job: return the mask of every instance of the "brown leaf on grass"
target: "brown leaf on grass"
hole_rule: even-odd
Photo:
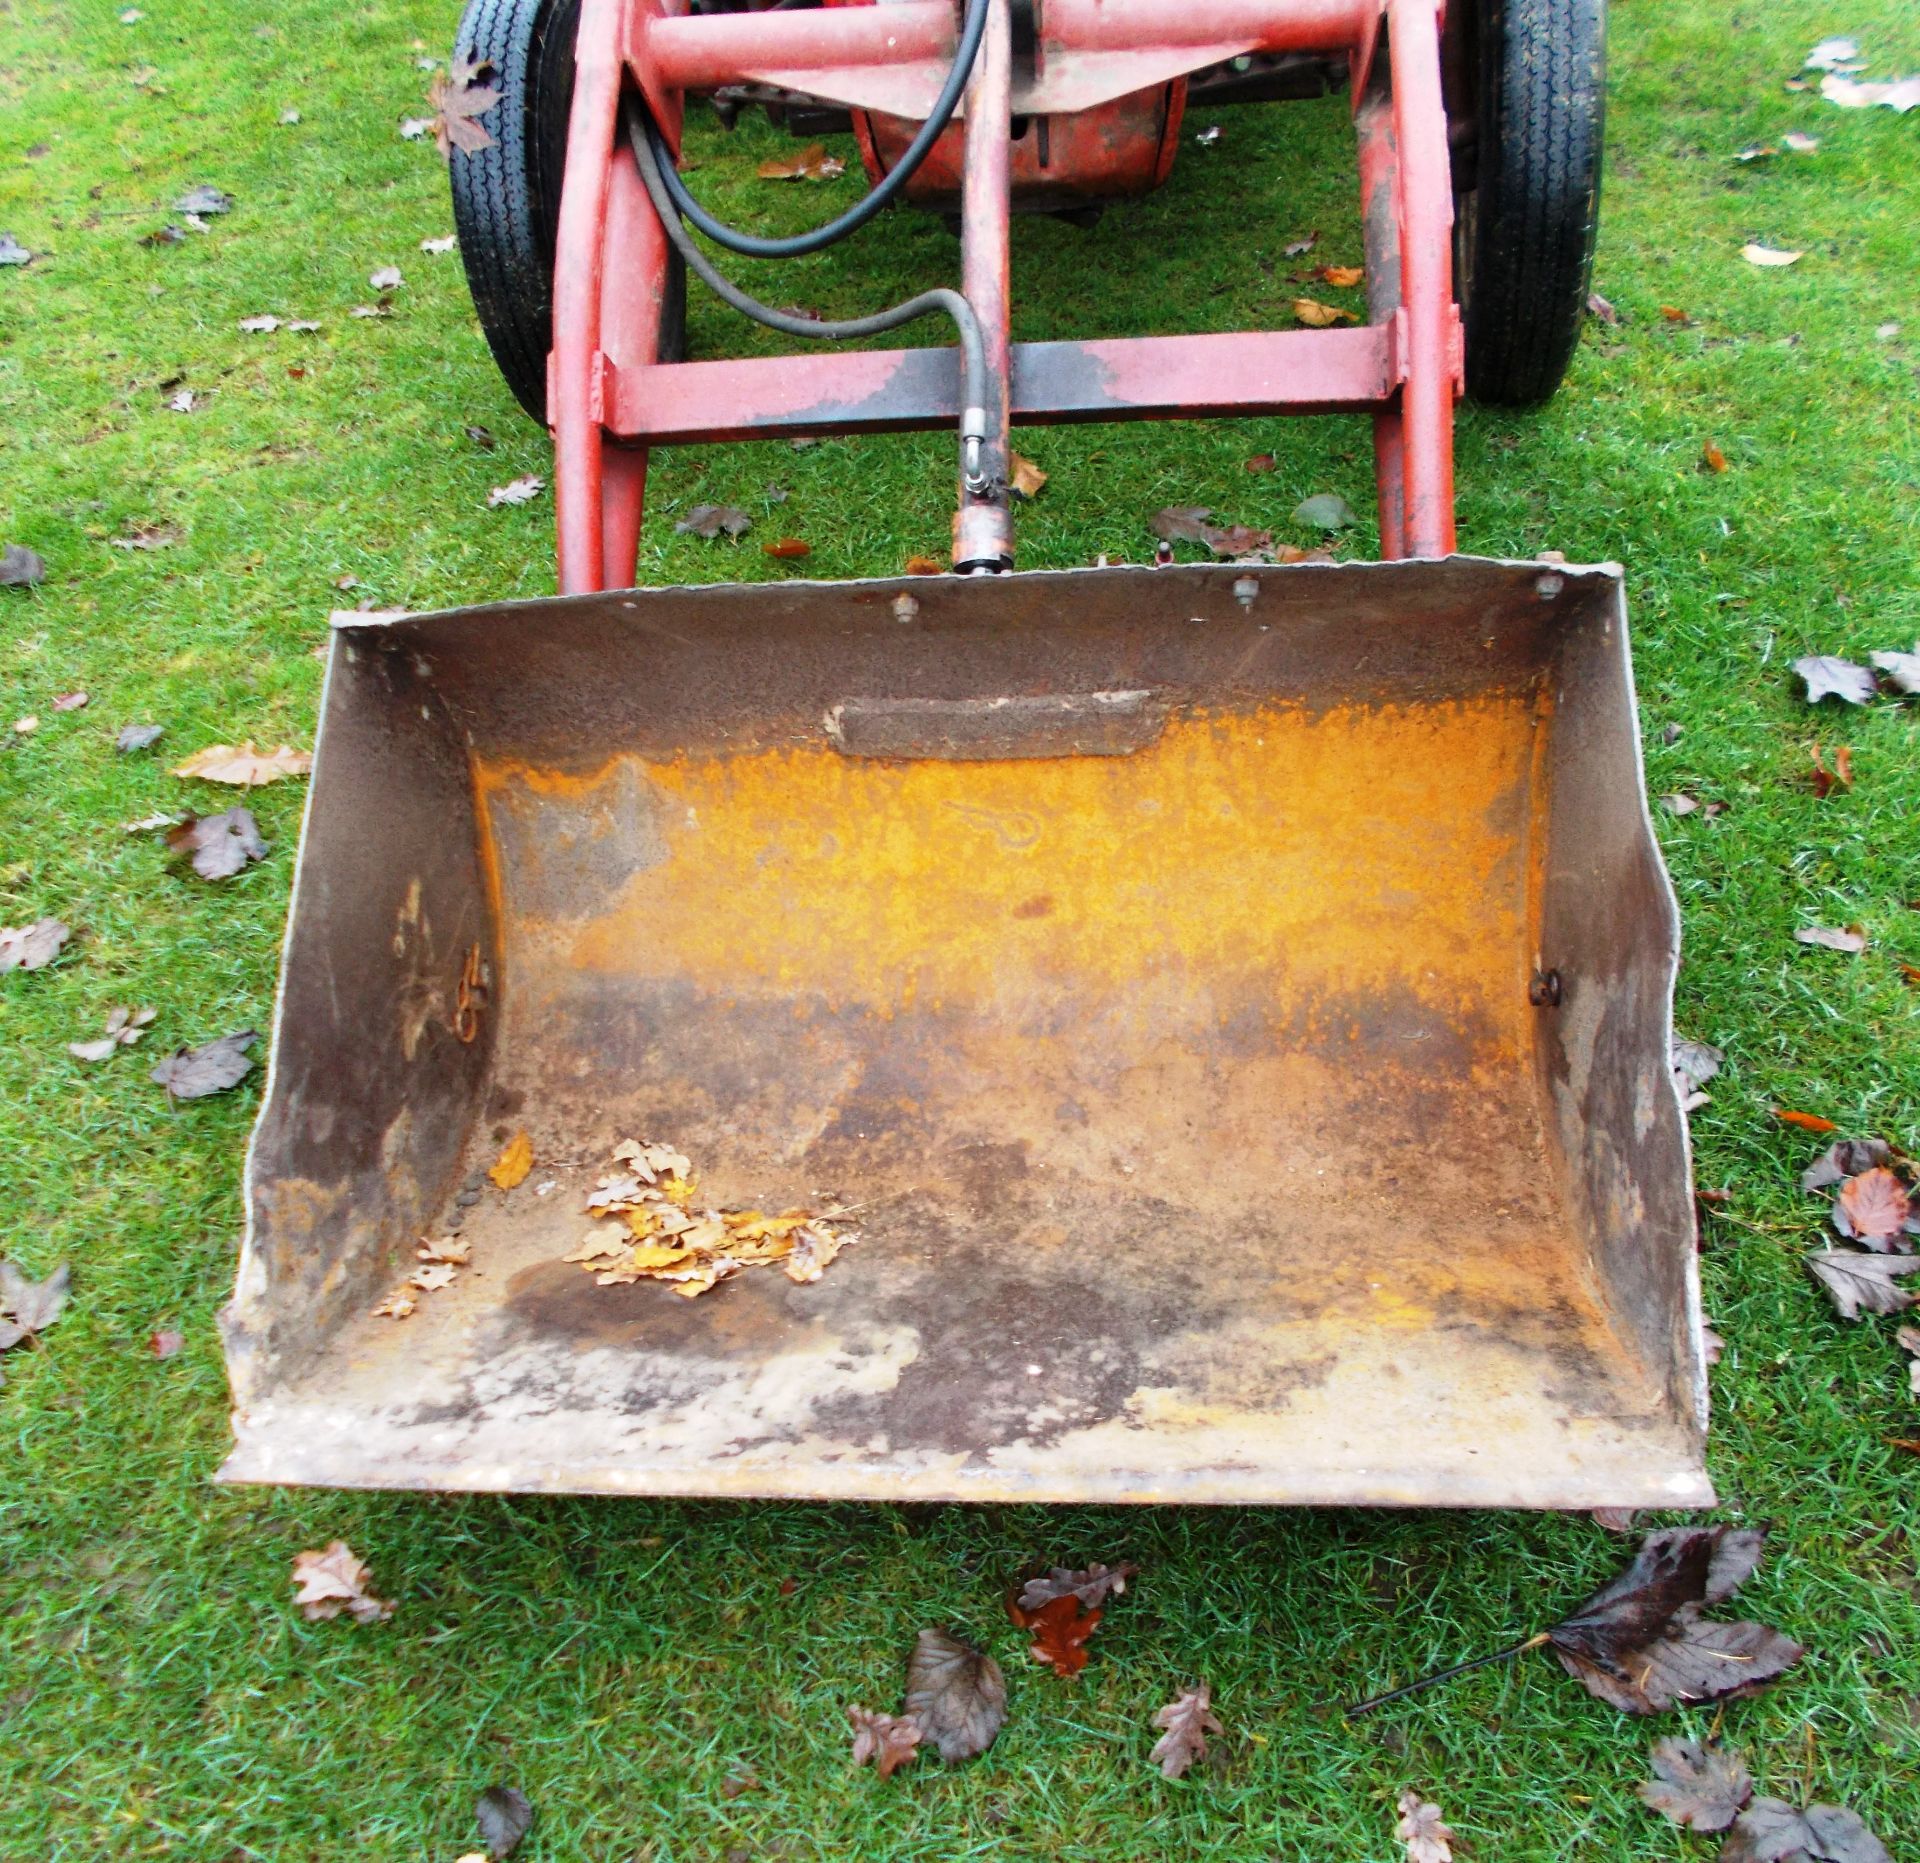
[[[1817,703],[1827,696],[1836,696],[1851,704],[1867,704],[1877,693],[1877,683],[1872,670],[1839,656],[1814,655],[1800,657],[1793,662],[1793,671],[1803,679],[1808,703]]]
[[[136,752],[150,747],[164,732],[164,726],[149,724],[129,724],[120,728],[115,737],[115,749],[124,754]]]
[[[1802,1190],[1813,1192],[1838,1184],[1851,1177],[1890,1164],[1894,1156],[1893,1148],[1885,1141],[1877,1138],[1836,1140],[1801,1176]]]
[[[165,1360],[177,1355],[184,1347],[184,1336],[178,1330],[160,1329],[150,1334],[148,1344],[151,1355],[157,1360]]]
[[[1026,1610],[1016,1601],[1009,1607],[1016,1624],[1034,1634],[1029,1653],[1034,1660],[1048,1666],[1060,1679],[1070,1679],[1085,1667],[1090,1657],[1085,1644],[1104,1615],[1100,1608],[1085,1609],[1076,1595],[1070,1593],[1057,1597],[1036,1610]]]
[[[190,860],[193,870],[206,880],[217,881],[234,877],[252,862],[264,860],[269,850],[249,809],[238,805],[217,816],[205,817],[191,816],[168,832],[165,842],[171,855]]]
[[[795,537],[786,537],[762,545],[763,553],[770,558],[793,560],[809,557],[812,547],[802,539]]]
[[[70,937],[70,927],[58,918],[47,917],[20,927],[0,927],[0,973],[15,970],[36,970],[52,962]]]
[[[1719,1074],[1725,1060],[1725,1053],[1710,1044],[1675,1035],[1670,1048],[1670,1064],[1686,1110],[1692,1110],[1699,1104],[1705,1103],[1706,1097],[1700,1090]]]
[[[0,551],[0,587],[30,587],[44,581],[46,572],[44,560],[35,552],[19,544],[7,544]]]
[[[1886,675],[1897,690],[1905,695],[1920,695],[1920,646],[1911,653],[1879,650],[1870,654],[1873,665]]]
[[[1037,1611],[1061,1597],[1071,1595],[1089,1609],[1101,1605],[1109,1595],[1124,1595],[1128,1578],[1136,1576],[1140,1568],[1134,1562],[1124,1562],[1112,1568],[1098,1562],[1082,1570],[1054,1567],[1044,1576],[1027,1580],[1018,1598],[1018,1608],[1029,1613]]]
[[[1811,748],[1812,784],[1817,799],[1825,800],[1836,786],[1850,787],[1853,781],[1851,748],[1845,745],[1837,747],[1833,768],[1829,770],[1823,759],[1822,748],[1817,742]]]
[[[1396,1835],[1404,1845],[1409,1863],[1451,1863],[1453,1833],[1442,1821],[1438,1805],[1422,1800],[1418,1793],[1410,1789],[1402,1792],[1397,1802],[1400,1815],[1396,1825]]]
[[[392,1291],[371,1309],[372,1316],[402,1320],[411,1316],[417,1305],[412,1293],[403,1287]]]
[[[442,157],[450,161],[453,148],[472,154],[490,147],[494,140],[489,130],[477,120],[498,102],[502,92],[480,81],[491,73],[491,66],[456,53],[445,76],[436,74],[429,86],[428,100],[434,114],[429,122]],[[401,135],[406,136],[413,125],[428,126],[419,119],[408,119],[401,124]]]
[[[416,1245],[415,1254],[420,1261],[432,1264],[442,1263],[463,1266],[470,1265],[472,1245],[470,1241],[456,1237],[448,1237],[439,1239],[421,1238]]]
[[[226,1090],[237,1084],[255,1065],[244,1051],[259,1038],[256,1031],[242,1030],[196,1047],[183,1047],[157,1064],[148,1078],[166,1088],[172,1100],[192,1100]]]
[[[1920,1402],[1920,1329],[1904,1326],[1896,1331],[1896,1344],[1910,1355],[1908,1370],[1909,1395]]]
[[[1357,324],[1359,319],[1353,312],[1309,298],[1301,297],[1291,301],[1290,308],[1297,321],[1311,328],[1324,328],[1343,323]]]
[[[1710,1740],[1704,1743],[1677,1737],[1655,1742],[1650,1754],[1655,1777],[1636,1788],[1641,1799],[1652,1809],[1678,1825],[1708,1833],[1729,1827],[1753,1794],[1753,1780],[1741,1755]]]
[[[1362,284],[1365,274],[1363,266],[1350,266],[1322,264],[1308,275],[1336,288],[1350,288]]]
[[[249,738],[237,747],[221,744],[205,747],[174,768],[173,775],[233,786],[252,787],[311,773],[312,755],[284,744],[267,753],[259,750]]]
[[[1314,248],[1320,236],[1316,230],[1283,245],[1283,256],[1291,258],[1303,256]]]
[[[485,503],[489,509],[522,505],[537,497],[545,487],[545,481],[540,475],[528,474],[516,478],[503,485],[489,489]]]
[[[84,689],[57,696],[53,701],[52,710],[56,712],[70,712],[85,708],[90,703],[90,696]]]
[[[527,1835],[534,1820],[534,1809],[526,1796],[515,1787],[493,1786],[482,1792],[475,1803],[475,1815],[488,1858],[498,1861],[510,1855]]]
[[[1244,461],[1244,469],[1251,473],[1266,473],[1274,471],[1277,466],[1276,456],[1271,453],[1262,453],[1250,457]]]
[[[1012,494],[1024,500],[1034,499],[1048,481],[1049,475],[1035,463],[1017,452],[1011,452],[1009,459],[1010,472],[1009,483]]]
[[[1738,1818],[1719,1854],[1718,1863],[1894,1863],[1890,1853],[1859,1817],[1847,1808],[1815,1803],[1800,1811],[1780,1800],[1757,1797]]]
[[[1873,1167],[1848,1179],[1837,1194],[1831,1212],[1834,1226],[1841,1234],[1876,1252],[1905,1251],[1907,1246],[1902,1238],[1916,1227],[1916,1213],[1904,1183],[1890,1168]]]
[[[791,156],[770,158],[759,164],[756,173],[761,180],[801,180],[820,181],[834,179],[845,173],[846,164],[843,159],[829,154],[821,143],[812,143]]]
[[[1805,945],[1821,947],[1847,954],[1857,954],[1866,950],[1868,939],[1862,927],[1856,925],[1845,927],[1805,927],[1797,929],[1794,934],[1795,940]]]
[[[1913,1305],[1920,1296],[1896,1284],[1899,1278],[1920,1271],[1920,1256],[1876,1254],[1850,1250],[1815,1251],[1803,1257],[1807,1267],[1827,1292],[1841,1319],[1857,1320],[1863,1312],[1894,1313]]]
[[[905,1699],[907,1714],[947,1763],[959,1762],[985,1751],[992,1743],[1005,1719],[1006,1693],[1002,1670],[990,1656],[940,1629],[920,1630],[908,1666]]]
[[[523,1182],[531,1171],[534,1155],[529,1134],[522,1132],[515,1135],[507,1144],[486,1175],[501,1190],[510,1191]]]
[[[1730,469],[1725,454],[1712,439],[1704,441],[1701,458],[1701,470],[1717,474],[1724,473]]]
[[[732,506],[703,504],[692,507],[684,518],[675,524],[676,534],[689,534],[711,539],[723,534],[736,538],[751,528],[752,518],[745,512]]]
[[[941,560],[930,556],[916,555],[908,557],[904,566],[904,573],[910,576],[935,575],[945,573],[947,565]]]
[[[1836,1123],[1821,1116],[1805,1112],[1776,1107],[1771,1110],[1778,1121],[1807,1131],[1823,1134],[1838,1130]]]
[[[1206,507],[1169,507],[1155,512],[1148,522],[1155,535],[1167,541],[1190,541],[1202,544],[1216,557],[1233,557],[1272,546],[1271,532],[1242,525],[1221,525],[1210,522],[1212,512]]]
[[[168,547],[178,542],[182,534],[176,525],[153,522],[145,522],[133,526],[125,536],[109,539],[110,547],[133,551],[150,551]]]
[[[354,1555],[344,1541],[336,1540],[321,1552],[303,1551],[294,1557],[291,1579],[302,1614],[309,1621],[331,1620],[345,1612],[362,1624],[381,1621],[390,1616],[394,1605],[373,1595],[368,1588],[372,1575],[368,1566]]]
[[[375,269],[369,276],[369,286],[376,291],[387,292],[400,288],[403,282],[403,276],[399,268],[393,265],[387,265]]]
[[[1741,248],[1741,256],[1751,264],[1763,267],[1784,267],[1793,265],[1804,255],[1801,251],[1773,247],[1759,242],[1749,242]]]
[[[1185,1690],[1152,1716],[1152,1725],[1165,1730],[1148,1755],[1168,1780],[1179,1780],[1192,1765],[1206,1756],[1208,1736],[1224,1737],[1224,1728],[1210,1709],[1210,1686],[1204,1682]]]
[[[452,1284],[458,1273],[458,1267],[452,1263],[436,1262],[417,1269],[407,1277],[406,1285],[423,1292],[437,1291]]]
[[[1705,1606],[1726,1600],[1755,1568],[1764,1546],[1764,1530],[1715,1527],[1669,1529],[1648,1534],[1629,1569],[1546,1634],[1564,1668],[1598,1697],[1628,1713],[1651,1714],[1675,1706],[1749,1693],[1798,1662],[1805,1652],[1795,1641],[1758,1623],[1709,1621],[1700,1614]]]
[[[59,1319],[70,1297],[71,1269],[63,1262],[41,1281],[31,1281],[11,1262],[0,1257],[0,1315],[10,1319],[8,1345],[48,1329]]]
[[[858,1767],[873,1759],[880,1779],[888,1779],[894,1772],[918,1757],[922,1731],[912,1714],[897,1716],[875,1713],[856,1704],[845,1710],[854,1733],[852,1752],[853,1764]]]
[[[120,1048],[132,1045],[140,1040],[148,1027],[156,1018],[157,1012],[150,1006],[136,1010],[124,1005],[116,1005],[109,1010],[105,1026],[106,1033],[98,1039],[68,1044],[68,1052],[84,1062],[104,1061]]]
[[[1601,294],[1595,292],[1589,294],[1585,304],[1588,313],[1609,326],[1618,326],[1622,320],[1617,308]]]

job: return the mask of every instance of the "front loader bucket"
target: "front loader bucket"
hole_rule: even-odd
[[[237,1406],[228,1479],[356,1486],[742,1496],[1579,1507],[1704,1505],[1704,1384],[1685,1132],[1667,1061],[1677,916],[1645,814],[1618,572],[1454,559],[1368,566],[1212,567],[608,593],[345,626],[334,638],[228,1348]],[[858,1239],[812,1284],[746,1271],[693,1299],[656,1280],[604,1286],[577,1262],[586,1197],[624,1139],[666,1142],[691,1158],[699,1202],[730,1209],[838,1208]],[[415,1242],[457,1230],[472,1263],[399,1320],[372,1311],[415,1267]],[[524,1131],[536,1163],[506,1192],[480,1174]]]

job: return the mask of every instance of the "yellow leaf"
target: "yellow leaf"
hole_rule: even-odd
[[[1049,475],[1030,460],[1016,452],[1010,452],[1010,486],[1013,493],[1024,499],[1033,499],[1048,481]]]
[[[313,757],[284,744],[270,752],[260,752],[250,739],[239,746],[211,745],[196,753],[172,771],[177,776],[237,786],[258,786],[284,778],[309,774]]]
[[[1352,287],[1361,283],[1364,277],[1364,268],[1359,266],[1324,265],[1318,271],[1318,276],[1329,285],[1340,288]]]
[[[691,1259],[694,1251],[661,1244],[648,1244],[633,1248],[625,1266],[642,1273],[652,1273],[657,1270],[677,1266]]]
[[[627,1208],[624,1213],[627,1226],[634,1237],[644,1239],[654,1236],[659,1230],[660,1225],[652,1212],[644,1207]]]
[[[507,1145],[487,1174],[496,1186],[504,1191],[513,1189],[525,1180],[531,1170],[533,1162],[533,1151],[529,1137],[523,1132],[515,1136]]]
[[[672,1203],[684,1207],[694,1193],[694,1184],[691,1179],[676,1174],[666,1178],[660,1185],[660,1193]]]
[[[590,1235],[577,1247],[562,1257],[565,1262],[588,1263],[617,1259],[628,1251],[628,1243],[617,1235],[604,1238]]]
[[[1299,323],[1316,328],[1324,328],[1340,323],[1357,323],[1358,319],[1353,313],[1309,298],[1297,298],[1290,303],[1292,311]]]

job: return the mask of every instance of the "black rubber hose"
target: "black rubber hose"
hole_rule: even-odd
[[[930,289],[884,311],[855,319],[825,320],[802,317],[770,307],[747,294],[720,273],[688,233],[669,194],[650,118],[636,95],[624,100],[625,121],[631,147],[644,185],[668,237],[688,265],[722,300],[748,317],[783,333],[820,340],[838,340],[876,335],[926,315],[944,313],[956,324],[962,356],[963,382],[961,424],[966,488],[977,495],[989,489],[979,463],[979,444],[986,436],[987,366],[982,332],[972,307],[961,293],[946,287]]]
[[[646,130],[667,191],[679,212],[700,231],[732,252],[758,258],[794,257],[818,251],[855,231],[886,206],[911,177],[957,110],[983,36],[992,0],[969,0],[955,59],[933,109],[897,164],[858,202],[839,217],[810,232],[783,238],[760,237],[725,225],[702,208],[687,189],[657,126],[648,118]]]

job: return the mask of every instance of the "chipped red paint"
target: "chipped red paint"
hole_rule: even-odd
[[[1005,0],[999,0],[965,115],[1003,125],[1025,97],[1078,95],[1086,107],[1026,117],[972,147],[962,124],[945,135],[908,191],[916,200],[962,204],[964,285],[984,325],[994,380],[986,454],[991,473],[1005,473],[1009,423],[1358,410],[1373,416],[1382,555],[1443,555],[1453,550],[1452,409],[1461,388],[1462,343],[1451,278],[1451,191],[1437,0],[1048,0],[1030,69],[1010,69]],[[957,419],[957,358],[952,348],[818,353],[789,358],[664,364],[655,361],[667,242],[615,136],[619,86],[637,83],[677,143],[681,93],[772,71],[814,73],[825,95],[834,76],[887,70],[931,89],[953,53],[958,15],[952,0],[709,15],[683,14],[679,0],[583,0],[557,254],[549,406],[554,438],[560,588],[566,593],[623,585],[633,579],[649,444],[941,426]],[[1215,60],[1224,44],[1264,52],[1346,52],[1352,56],[1370,320],[1363,328],[1009,345],[1007,227],[1014,206],[1069,206],[1147,190],[1165,176],[1178,140],[1186,69]],[[1011,563],[1011,518],[1003,499],[962,496],[956,514],[956,562]],[[875,175],[896,161],[912,125],[875,109],[854,110],[864,160]]]

